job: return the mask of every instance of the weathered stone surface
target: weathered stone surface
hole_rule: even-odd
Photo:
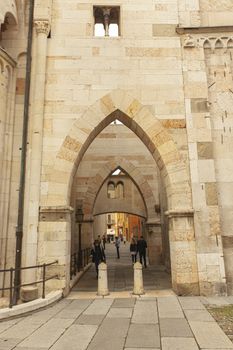
[[[207,205],[211,206],[218,205],[218,201],[217,184],[215,183],[206,183],[205,185],[206,201]]]
[[[185,350],[189,349],[190,350],[198,350],[198,347],[194,339],[190,338],[182,338],[176,337],[178,338],[171,337],[169,338],[162,338],[162,349],[165,350],[170,350],[174,349]]]
[[[132,319],[132,323],[141,324],[154,324],[158,323],[157,307],[157,303],[156,300],[152,301],[146,301],[142,300],[144,301],[137,301],[135,307],[134,306],[134,311]]]
[[[159,331],[158,325],[144,324],[146,325],[138,324],[131,324],[129,328],[128,334],[126,340],[125,346],[128,347],[146,347],[152,347],[156,348],[161,345],[160,344]]]
[[[192,98],[191,101],[191,112],[194,113],[200,113],[207,112],[208,110],[207,104],[207,100],[205,99],[196,98]]]
[[[153,27],[153,35],[156,36],[166,36],[164,37],[176,36],[176,27],[175,25],[159,24],[154,24]]]
[[[21,300],[24,302],[26,302],[34,300],[38,298],[38,287],[28,286],[29,287],[25,287],[21,288],[20,294],[21,296]]]
[[[160,327],[161,337],[181,337],[185,338],[189,337],[193,337],[193,335],[189,326],[186,320],[185,319],[163,318],[160,322]]]
[[[206,322],[190,321],[189,323],[192,330],[196,338],[198,343],[201,348],[205,348],[226,349],[233,349],[233,345],[229,338],[227,337],[215,322]]]
[[[213,143],[211,142],[197,142],[197,146],[198,158],[201,159],[212,159],[213,157]]]

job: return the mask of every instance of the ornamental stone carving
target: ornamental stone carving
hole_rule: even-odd
[[[184,39],[183,44],[184,48],[192,48],[197,47],[197,43],[195,38],[192,36],[188,34],[187,34]]]
[[[47,36],[49,35],[50,29],[50,24],[48,20],[37,20],[34,22],[37,34],[43,33],[44,34]]]

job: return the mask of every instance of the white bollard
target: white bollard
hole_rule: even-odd
[[[142,265],[138,262],[137,261],[134,265],[134,287],[133,294],[136,295],[140,295],[144,294],[143,281],[142,269]]]
[[[98,267],[98,293],[96,293],[100,296],[105,296],[109,295],[108,284],[107,269],[107,265],[104,263],[100,263]]]

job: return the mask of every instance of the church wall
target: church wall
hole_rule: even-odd
[[[46,45],[46,70],[45,99],[39,100],[43,103],[41,138],[42,150],[37,149],[37,155],[43,156],[37,188],[40,188],[40,198],[29,208],[31,188],[27,188],[25,212],[26,237],[23,250],[27,251],[32,221],[34,233],[38,231],[38,218],[39,206],[46,206],[49,191],[48,186],[52,169],[58,152],[74,121],[80,118],[88,107],[108,93],[121,88],[146,106],[161,122],[177,145],[181,163],[190,177],[196,241],[193,245],[197,251],[200,289],[202,294],[226,294],[225,282],[227,277],[229,293],[232,293],[232,198],[232,119],[231,115],[232,103],[231,99],[232,57],[231,27],[217,35],[218,28],[203,34],[202,26],[230,26],[233,9],[232,1],[198,0],[157,1],[129,0],[124,2],[116,0],[114,5],[120,5],[120,37],[114,38],[106,37],[100,38],[94,37],[93,2],[89,0],[75,1],[53,1],[36,0],[35,19],[40,22],[40,32],[34,30],[31,105],[36,108],[38,100],[34,99],[35,88],[34,80],[41,81],[35,64],[38,54],[35,50],[38,33]],[[1,221],[7,222],[8,228],[1,235],[2,242],[8,240],[3,261],[9,267],[14,261],[15,230],[17,211],[25,74],[25,59],[27,28],[27,20],[24,16],[27,4],[22,8],[18,0],[12,9],[16,23],[1,35],[0,44],[17,64],[13,71],[11,98],[6,90],[0,92],[2,106],[9,106],[9,98],[13,101],[9,127],[10,136],[7,147],[10,153],[0,155],[6,176],[0,181],[8,184],[6,193],[1,189]],[[28,167],[27,178],[29,187],[31,183],[30,176],[33,166],[31,162],[32,142],[35,138],[36,124],[32,118],[30,123]],[[165,192],[161,194],[162,225],[167,231],[169,219],[174,228],[177,222],[167,217],[166,208],[169,201]],[[54,205],[63,204],[66,193],[62,181],[58,179],[57,194],[54,198]],[[41,222],[43,234],[33,242],[35,248],[38,239],[40,247],[44,236],[51,235],[49,223]],[[12,1],[6,0],[0,7],[0,22],[3,23],[5,14]],[[64,247],[69,246],[70,225],[66,221],[65,228]],[[182,222],[188,229],[180,234],[181,239],[189,230],[192,225],[186,217]],[[185,27],[187,35],[179,35],[176,26]],[[96,0],[95,5],[112,5],[106,0]],[[51,250],[46,252],[46,259],[54,257],[52,243]],[[169,162],[175,154],[167,152],[165,163]],[[177,199],[184,190],[177,187]],[[51,37],[47,37],[51,17]],[[55,255],[60,257],[64,253],[61,248]],[[201,28],[195,34],[189,27]],[[36,255],[29,252],[27,262]],[[176,277],[185,283],[185,275]],[[151,187],[157,202],[156,188]],[[43,20],[47,26],[47,30],[43,28]],[[76,203],[74,196],[70,204]],[[69,261],[68,255],[63,261]],[[162,180],[166,184],[166,176]],[[85,230],[90,228],[88,223]]]

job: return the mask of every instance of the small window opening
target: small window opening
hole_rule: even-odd
[[[103,6],[94,6],[93,10],[94,16],[94,35],[97,36],[101,36],[118,37],[120,34],[119,26],[120,22],[120,7],[118,6],[109,7]]]
[[[115,198],[115,186],[114,182],[109,182],[107,186],[107,197],[113,199]]]
[[[118,182],[117,185],[116,190],[117,198],[122,199],[124,198],[124,186],[123,182]]]
[[[123,125],[123,123],[117,119],[112,122],[110,123],[113,125]]]
[[[100,37],[104,37],[105,35],[104,25],[100,23],[96,23],[95,26],[95,30],[94,35]]]

